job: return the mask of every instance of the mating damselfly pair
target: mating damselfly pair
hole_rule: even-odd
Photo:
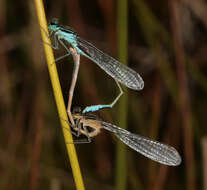
[[[104,53],[98,49],[90,43],[78,36],[72,29],[59,25],[58,20],[54,19],[48,27],[50,31],[50,36],[53,35],[55,44],[54,44],[53,48],[58,49],[60,44],[67,50],[67,54],[57,59],[57,61],[71,54],[70,50],[69,50],[67,45],[71,45],[72,47],[76,49],[77,53],[86,57],[93,61],[109,75],[115,80],[120,90],[120,93],[114,100],[111,104],[101,105],[95,105],[87,107],[81,112],[72,114],[73,118],[76,124],[71,127],[76,131],[78,136],[81,134],[85,135],[88,139],[88,141],[99,133],[101,129],[105,129],[112,132],[123,142],[131,148],[145,156],[153,160],[166,165],[175,166],[181,164],[181,158],[177,151],[172,147],[136,134],[131,133],[128,131],[111,124],[103,121],[99,119],[94,115],[87,113],[99,110],[103,108],[109,108],[113,107],[123,93],[119,82],[129,88],[136,90],[142,90],[144,86],[144,82],[139,74],[130,68],[124,65],[110,56]]]

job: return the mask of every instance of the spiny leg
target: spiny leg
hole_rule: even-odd
[[[71,52],[61,39],[58,38],[58,40],[62,46],[66,49],[67,53],[64,55],[54,60],[56,61],[56,62],[62,59],[63,59],[68,56],[71,55]]]
[[[53,34],[53,31],[47,33],[45,29],[43,28],[45,27],[40,26],[40,27],[43,31],[47,37],[48,38],[52,39],[51,38]],[[48,34],[49,34],[49,35],[48,36]],[[50,44],[49,43],[49,45],[50,45]]]
[[[104,108],[112,108],[116,103],[122,95],[123,93],[123,91],[120,85],[116,79],[114,79],[116,83],[119,88],[120,92],[119,94],[114,100],[111,104],[100,105],[96,105],[88,106],[84,109],[82,113],[92,112],[97,111]]]
[[[92,141],[90,135],[89,137],[89,133],[86,127],[83,125],[83,128],[85,132],[84,134],[82,133],[80,133],[84,135],[88,138],[85,139],[85,138],[77,140],[74,140],[74,144],[80,144],[87,143],[91,143]],[[72,143],[68,143],[66,144],[70,144]]]
[[[65,50],[66,48],[67,53],[65,55],[61,56],[60,57],[55,59],[55,62],[57,62],[61,60],[62,59],[63,59],[68,56],[71,55],[71,52],[67,47],[62,40],[58,38],[58,36],[54,34],[54,46],[49,44],[45,42],[47,44],[53,48],[54,49],[59,49],[59,42],[64,48]]]
[[[69,125],[69,128],[63,127],[66,129],[70,131],[74,136],[79,137],[81,133],[81,126],[80,119],[77,119],[75,123],[74,124],[73,126],[70,122],[69,124],[69,121],[62,118],[60,119],[63,120]],[[73,128],[75,131],[70,130],[70,128]],[[76,130],[77,132],[78,133],[75,132]]]
[[[84,135],[88,138],[77,139],[79,140],[73,140],[73,143],[71,142],[66,142],[67,144],[82,144],[91,143],[92,142],[90,137],[86,135]],[[81,133],[80,134],[78,130],[77,133],[74,131],[69,130],[71,131],[71,132],[74,136],[79,137]],[[70,129],[66,128],[64,128],[68,130]]]
[[[75,141],[72,143],[68,142],[70,143],[67,142],[67,144],[80,144],[87,143],[91,143],[91,136],[90,138],[89,133],[86,127],[84,125],[83,128],[85,132],[84,134],[82,133],[81,132],[81,125],[78,123],[81,121],[79,121],[75,124],[77,125],[72,128],[76,129],[75,128],[77,129],[77,133],[74,132],[76,131],[71,131],[71,132],[74,136],[79,137],[81,134],[86,136],[87,137],[85,140],[85,138],[77,140],[73,140]],[[67,128],[66,128],[67,130],[69,129]]]
[[[84,125],[83,128],[85,132],[86,133],[82,135],[84,135],[88,138],[78,139],[80,140],[74,140],[73,143],[71,142],[66,142],[67,144],[80,144],[91,143],[91,139],[89,135],[88,136],[88,131],[85,127]],[[82,134],[80,130],[81,130],[80,120],[78,120],[75,124],[74,126],[71,126],[74,130],[77,129],[77,133],[74,131],[70,130],[70,128],[65,127],[63,128],[71,132],[74,136],[78,137]],[[62,118],[61,119],[63,120],[68,123],[69,123],[68,121]]]
[[[67,144],[78,144],[91,143],[91,138],[89,136],[85,135],[87,138],[77,139],[79,140],[73,140],[73,143],[71,142],[66,142]],[[79,137],[81,133],[78,133],[81,131],[77,131],[77,134],[75,131],[71,131],[71,132],[74,136]],[[69,129],[67,128],[66,128],[67,130]]]
[[[47,37],[47,38],[51,39],[51,38],[54,33],[54,46],[51,42],[51,44],[43,41],[43,43],[47,44],[48,45],[54,49],[59,49],[59,46],[57,36],[54,32],[52,32],[48,35],[44,28],[41,26],[40,26],[44,32]]]
[[[77,134],[74,136],[79,137],[81,133],[81,128],[80,119],[78,119],[75,124],[75,126],[72,125],[71,127],[75,130],[77,129]]]
[[[48,45],[52,48],[55,49],[59,49],[59,45],[58,41],[61,41],[59,40],[58,39],[57,35],[54,34],[54,45],[52,44],[46,43],[48,42],[42,42]],[[55,61],[55,62],[60,60],[61,57],[64,57],[62,55],[59,59],[58,57]],[[52,65],[55,63],[50,64]],[[61,44],[62,44],[62,43],[61,42]]]
[[[71,132],[74,136],[79,137],[80,135],[80,126],[79,128],[80,123],[80,119],[77,120],[76,123],[75,122],[73,126],[69,121],[62,118],[60,119],[63,120],[67,123],[69,127],[67,128],[65,127],[63,128]],[[75,131],[70,130],[70,128],[73,128]],[[77,133],[75,132],[76,130],[77,128]]]
[[[76,144],[91,143],[91,136],[90,138],[89,133],[86,127],[83,125],[83,128],[85,132],[84,134],[82,133],[81,132],[81,125],[78,123],[81,121],[79,121],[76,126],[78,130],[77,129],[77,134],[73,132],[71,133],[73,134],[77,137],[79,137],[81,134],[86,136],[87,137],[85,140],[85,138],[77,140],[73,140],[75,141],[72,143]],[[73,144],[71,143],[66,143],[69,144]]]
[[[59,45],[58,40],[59,42],[58,37],[55,33],[54,35],[54,47],[52,44],[52,48],[55,49],[59,49]]]
[[[93,142],[90,140],[89,142],[88,138],[84,138],[82,139],[76,140],[75,139],[73,143],[71,142],[66,142],[67,144],[84,144]]]
[[[60,40],[56,34],[54,34],[54,45],[48,43],[46,42],[42,42],[50,46],[54,49],[56,50],[59,49],[59,42],[64,48],[65,50],[66,48],[67,53],[64,55],[56,59],[55,58],[55,62],[59,61],[64,58],[70,55],[71,53],[69,49],[68,48],[61,39]],[[50,38],[51,38],[52,34],[52,33],[48,36],[46,32],[47,37]]]

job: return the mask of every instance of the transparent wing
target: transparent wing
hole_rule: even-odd
[[[171,166],[176,166],[180,164],[181,162],[181,158],[178,152],[172,147],[150,139],[139,135],[133,134],[128,131],[111,124],[106,122],[102,122],[102,124],[103,128],[112,132],[117,136],[120,140],[131,148],[143,155],[159,163]]]
[[[77,37],[77,41],[78,47],[84,54],[84,55],[90,59],[103,69],[106,73],[110,75],[110,76],[129,88],[136,90],[142,90],[144,86],[144,82],[140,75],[136,72],[130,68],[116,60],[110,56],[104,53],[88,42],[78,36]]]

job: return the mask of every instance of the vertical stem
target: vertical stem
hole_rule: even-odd
[[[202,140],[202,156],[203,160],[202,158],[203,166],[203,184],[204,182],[203,186],[203,189],[206,190],[207,190],[207,137],[204,137]]]
[[[119,0],[118,2],[117,0],[118,6],[117,20],[118,42],[118,55],[119,59],[122,63],[127,65],[128,53],[128,4],[127,0]],[[127,168],[126,161],[126,146],[122,143],[119,140],[117,144],[116,163],[116,189],[118,190],[122,190],[126,189]],[[118,116],[118,125],[121,127],[126,129],[127,125],[127,99],[128,101],[126,88],[124,88],[125,93],[120,102]]]
[[[50,46],[46,44],[51,44],[50,40],[47,35],[48,35],[48,31],[47,26],[45,13],[43,4],[42,0],[34,0],[35,5],[36,7],[36,11],[40,27],[44,28],[44,32],[41,28],[41,33],[43,41],[45,42],[44,44],[44,48],[47,61],[48,68],[52,85],[55,99],[61,124],[64,137],[67,149],[68,154],[70,161],[72,169],[73,176],[75,181],[76,189],[79,190],[83,190],[85,189],[78,161],[74,144],[72,143],[73,141],[68,122],[64,121],[67,120],[67,114],[64,102],[60,84],[58,75],[56,67],[53,53],[51,46]],[[69,143],[66,142],[71,142]]]
[[[195,177],[194,153],[193,147],[192,132],[192,116],[190,105],[190,99],[188,89],[187,75],[186,70],[184,64],[185,59],[184,58],[184,52],[183,45],[180,32],[179,24],[179,20],[181,15],[179,15],[179,2],[176,0],[170,0],[169,9],[170,7],[171,13],[171,26],[173,34],[173,43],[175,50],[175,54],[177,69],[178,82],[179,94],[179,103],[183,128],[184,136],[184,143],[185,157],[187,169],[186,168],[187,182],[187,189],[192,190],[196,190]]]

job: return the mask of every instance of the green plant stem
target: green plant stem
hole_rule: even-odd
[[[47,64],[51,81],[53,89],[55,99],[61,124],[64,137],[70,162],[71,164],[73,175],[75,181],[76,189],[79,190],[85,190],[84,185],[76,153],[75,147],[73,143],[72,135],[70,131],[69,124],[67,121],[67,115],[65,106],[62,93],[58,75],[55,62],[53,53],[52,48],[47,44],[51,44],[48,33],[46,18],[43,4],[42,0],[35,0],[36,11],[38,18],[39,23],[43,42],[45,53],[47,61]],[[71,143],[66,143],[69,142]]]
[[[116,3],[118,3],[118,10],[117,8],[118,13],[117,17],[118,45],[118,57],[121,62],[127,65],[128,53],[128,4],[127,0],[120,0]],[[122,190],[126,189],[127,174],[126,151],[126,146],[122,143],[119,140],[117,144],[116,161],[116,189],[118,190]],[[127,124],[127,104],[128,106],[127,100],[128,100],[127,96],[127,92],[125,88],[124,89],[125,93],[120,102],[118,115],[118,119],[119,123],[118,124],[121,128],[125,128],[126,130]]]

